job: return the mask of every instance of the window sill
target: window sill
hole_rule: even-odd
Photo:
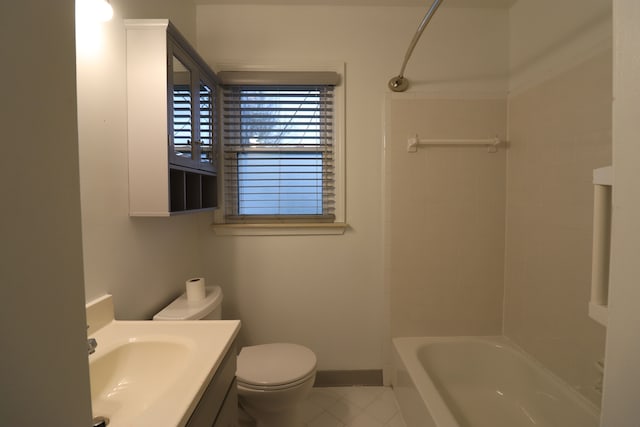
[[[290,224],[279,223],[275,224],[213,224],[212,228],[217,235],[248,236],[272,236],[315,235],[342,235],[349,226],[347,223],[310,223]]]

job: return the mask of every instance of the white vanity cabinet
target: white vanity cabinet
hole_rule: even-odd
[[[127,83],[129,190],[129,212],[131,216],[166,216],[179,213],[217,208],[217,133],[215,115],[217,78],[205,62],[171,23],[164,19],[146,20],[125,20],[127,52]]]
[[[188,421],[186,427],[237,427],[238,423],[238,408],[237,391],[235,378],[236,364],[237,357],[234,344],[226,355],[200,400],[194,411]]]

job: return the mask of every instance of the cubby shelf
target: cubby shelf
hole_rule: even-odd
[[[217,176],[170,167],[169,175],[170,191],[170,209],[171,213],[176,213],[215,208],[217,205]]]

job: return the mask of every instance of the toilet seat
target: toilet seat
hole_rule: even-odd
[[[285,384],[275,385],[265,385],[247,384],[242,381],[238,380],[237,385],[240,390],[244,389],[252,391],[277,391],[284,390],[296,387],[310,380],[313,380],[315,375],[315,371],[303,378],[293,382]]]
[[[253,346],[243,347],[238,355],[236,376],[239,386],[253,390],[280,390],[295,387],[311,379],[315,374],[317,360],[315,354],[309,349],[301,345],[285,343],[274,343]]]

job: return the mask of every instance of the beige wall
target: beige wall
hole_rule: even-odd
[[[507,167],[507,193],[504,331],[506,335],[594,402],[599,403],[600,396],[594,388],[599,378],[594,364],[603,358],[605,329],[588,317],[587,311],[590,289],[593,188],[591,183],[592,169],[611,164],[611,65],[610,34],[602,33],[603,39],[598,41],[587,24],[593,20],[586,6],[584,16],[574,12],[580,7],[568,9],[564,25],[585,31],[584,38],[592,38],[601,48],[581,52],[577,48],[579,35],[555,41],[556,49],[541,57],[534,46],[523,41],[537,39],[542,21],[526,24],[534,15],[545,16],[538,9],[546,6],[522,0],[511,11],[512,56],[520,63],[527,63],[530,78],[524,86],[513,86],[509,102],[509,149]],[[599,1],[602,22],[610,18],[610,11]],[[523,52],[532,54],[530,61],[522,60]],[[547,23],[552,34],[555,20]]]
[[[422,7],[258,6],[208,5],[197,8],[198,48],[205,58],[214,65],[227,63],[301,65],[345,63],[346,69],[346,214],[350,229],[342,236],[316,236],[244,237],[216,236],[210,231],[203,236],[207,260],[207,275],[222,285],[225,292],[225,316],[242,318],[242,336],[245,343],[291,341],[306,344],[318,354],[320,369],[379,369],[383,364],[383,350],[388,344],[388,308],[383,279],[383,154],[384,104],[388,80],[398,73],[405,50],[424,12]],[[412,92],[440,91],[472,93],[488,91],[506,93],[506,11],[455,9],[442,7],[415,52],[406,73],[413,83]]]
[[[511,93],[521,91],[525,88],[540,83],[552,75],[576,66],[595,51],[611,48],[611,0],[518,0],[509,11],[509,82]]]
[[[81,183],[85,282],[87,302],[107,293],[113,294],[117,319],[140,319],[149,318],[164,305],[184,289],[184,280],[202,274],[202,260],[198,248],[198,221],[194,216],[188,215],[166,218],[129,218],[128,212],[127,118],[125,60],[126,60],[124,18],[170,18],[185,35],[193,41],[195,33],[195,7],[187,2],[176,0],[150,1],[144,0],[129,1],[113,0],[114,18],[101,26],[101,37],[92,50],[79,49],[77,62],[78,124]],[[79,30],[79,42],[86,36]]]
[[[406,99],[390,98],[388,109],[389,113],[385,157],[387,215],[385,219],[388,265],[387,281],[390,292],[392,336],[501,335],[502,329],[503,274],[505,203],[505,166],[506,152],[503,145],[496,153],[489,153],[484,146],[420,147],[416,153],[407,153],[407,137],[412,135],[427,139],[485,139],[497,136],[504,141],[506,134],[506,99]]]
[[[640,215],[640,194],[637,185],[640,180],[640,145],[638,141],[640,126],[638,115],[640,108],[640,87],[638,83],[640,47],[640,29],[637,24],[640,19],[640,3],[634,0],[614,0],[615,57],[614,62],[614,105],[613,114],[614,200],[611,277],[605,370],[605,379],[601,426],[634,427],[640,423],[640,407],[637,402],[640,391],[640,369],[637,364],[640,359],[640,311],[637,306],[640,299],[640,288],[637,281],[640,276],[640,230],[638,226]]]
[[[0,332],[2,351],[0,370],[0,426],[54,425],[76,427],[88,426],[91,420],[84,306],[78,153],[75,88],[74,1],[66,0],[57,2],[41,1],[1,2],[0,7],[3,68],[0,72],[3,83],[1,124],[3,153],[0,157],[1,191],[2,197],[0,277],[2,307],[0,311]]]

